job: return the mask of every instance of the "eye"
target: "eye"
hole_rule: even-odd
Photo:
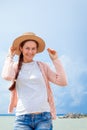
[[[29,48],[27,46],[25,49],[29,50]]]
[[[36,50],[36,47],[35,47],[33,48],[32,49],[32,50]]]

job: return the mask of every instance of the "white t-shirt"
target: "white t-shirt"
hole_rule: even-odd
[[[27,63],[23,63],[22,67],[19,73],[16,84],[16,87],[18,95],[18,101],[16,111],[16,115],[20,115],[25,114],[37,112],[46,112],[44,111],[48,112],[50,111],[49,102],[48,104],[47,90],[44,79],[41,72],[39,67],[37,63],[38,62],[32,61],[34,62]]]

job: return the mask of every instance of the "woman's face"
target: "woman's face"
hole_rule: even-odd
[[[33,60],[33,58],[37,52],[37,46],[36,42],[32,41],[29,41],[25,42],[25,43],[23,47],[20,47],[20,49],[23,55],[23,62],[32,62]]]

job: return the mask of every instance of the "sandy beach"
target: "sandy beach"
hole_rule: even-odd
[[[77,119],[78,118],[74,119],[69,118],[65,119],[60,119],[58,118],[57,120],[53,121],[54,129],[52,130],[87,130],[87,118],[83,118]]]
[[[70,118],[66,119],[61,119],[57,118],[57,119],[53,121],[53,130],[87,130],[87,118],[73,119]],[[15,117],[13,116],[0,116],[0,130],[13,130],[13,126]]]

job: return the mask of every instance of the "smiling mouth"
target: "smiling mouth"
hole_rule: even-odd
[[[27,55],[27,57],[33,57],[33,55]]]

